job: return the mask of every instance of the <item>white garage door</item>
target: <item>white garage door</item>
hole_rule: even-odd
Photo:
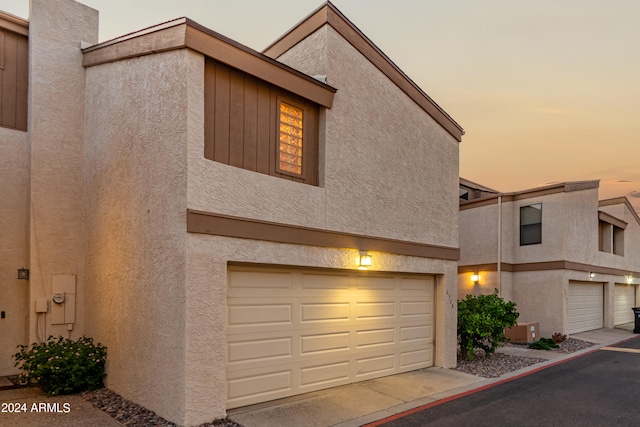
[[[604,316],[604,300],[603,285],[586,282],[570,282],[569,286],[568,309],[568,333],[570,334],[602,328]]]
[[[228,343],[227,371],[228,391],[228,409],[426,367],[433,366],[434,342],[434,278],[430,276],[381,275],[371,272],[336,273],[320,271],[253,269],[229,267],[229,279],[227,339]]]
[[[616,284],[615,287],[614,310],[614,323],[617,325],[634,322],[634,313],[631,308],[636,306],[635,302],[636,290],[636,286],[620,284]]]

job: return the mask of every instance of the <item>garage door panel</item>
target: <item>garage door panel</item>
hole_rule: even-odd
[[[569,286],[568,305],[568,330],[569,334],[592,330],[602,328],[604,323],[604,300],[603,285],[598,283],[570,282]]]
[[[292,370],[288,369],[276,372],[271,372],[261,375],[254,375],[241,378],[234,378],[228,379],[228,402],[243,401],[261,401],[275,399],[285,395],[292,390],[293,376]]]
[[[385,328],[383,329],[361,330],[356,331],[356,348],[360,349],[373,346],[392,345],[396,342],[396,333],[395,328]]]
[[[356,302],[356,318],[359,320],[368,320],[373,319],[394,318],[396,314],[395,305],[395,301],[382,301],[378,302]]]
[[[615,285],[614,310],[614,324],[617,325],[634,322],[634,313],[631,309],[636,306],[635,301],[637,287],[633,285],[617,284]]]
[[[283,324],[292,324],[293,318],[292,319],[293,309],[292,304],[270,304],[266,303],[260,304],[237,304],[229,306],[228,326],[232,327],[236,326],[240,327],[263,326]]]
[[[241,342],[232,342],[228,343],[228,362],[232,364],[240,362],[245,362],[264,361],[268,359],[275,359],[290,358],[292,354],[293,345],[291,336],[268,339],[258,339]]]
[[[400,367],[404,368],[411,367],[416,367],[428,366],[432,365],[432,351],[424,350],[414,350],[412,351],[405,351],[400,354]]]
[[[357,371],[356,376],[359,377],[375,374],[393,373],[395,366],[395,354],[384,354],[386,355],[372,357],[362,358],[356,360]]]
[[[301,286],[302,290],[349,290],[349,276],[343,275],[328,275],[306,274],[301,274]]]
[[[347,275],[322,274],[297,271],[279,276],[292,283],[286,294],[257,296],[263,291],[246,293],[256,283],[262,283],[259,278],[252,279],[246,276],[262,274],[259,269],[243,275],[240,289],[236,288],[232,280],[239,275],[230,274],[228,306],[228,355],[227,376],[229,383],[228,408],[232,408],[382,376],[433,366],[433,279],[429,277],[390,275],[351,273]],[[274,379],[273,390],[268,387],[269,379]],[[277,274],[263,283],[272,283]],[[252,382],[256,383],[254,390],[250,387]],[[248,313],[253,310],[261,313]]]
[[[348,321],[350,317],[350,306],[349,302],[342,302],[340,303],[304,303],[300,304],[301,313],[300,318],[301,323],[312,322]]]
[[[433,342],[433,328],[429,326],[407,326],[403,327],[400,327],[400,343],[415,343],[416,341],[427,342],[425,343]]]
[[[300,339],[300,353],[302,356],[307,355],[316,355],[322,353],[333,352],[343,350],[349,350],[350,342],[349,335],[349,331],[342,331],[344,332],[301,336]]]
[[[418,316],[425,317],[430,316],[432,311],[432,302],[424,300],[422,301],[406,301],[400,302],[400,318],[414,317]]]

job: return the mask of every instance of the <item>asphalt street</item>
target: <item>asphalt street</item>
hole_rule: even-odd
[[[529,375],[513,380],[407,415],[399,414],[396,419],[382,425],[386,427],[437,426],[622,426],[640,426],[640,336],[613,347],[607,347],[585,355],[535,372]]]

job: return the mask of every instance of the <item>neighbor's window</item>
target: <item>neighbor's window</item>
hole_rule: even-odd
[[[599,250],[603,252],[612,253],[617,255],[624,256],[624,228],[612,224],[606,221],[600,220],[599,223]]]
[[[303,176],[303,110],[290,104],[280,101],[279,106],[279,138],[278,161],[278,168],[280,172]]]
[[[534,205],[524,206],[520,208],[520,244],[521,246],[525,245],[540,244],[542,235],[542,204],[532,204]]]

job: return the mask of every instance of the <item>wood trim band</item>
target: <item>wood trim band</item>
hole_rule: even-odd
[[[332,4],[327,2],[269,46],[262,52],[271,57],[276,58],[326,24],[330,25],[334,29],[357,50],[384,74],[449,133],[458,141],[461,141],[464,129],[458,124],[432,99],[417,85],[388,57]]]
[[[187,232],[282,243],[337,248],[348,248],[384,252],[402,255],[455,261],[459,260],[460,248],[440,246],[369,236],[276,223],[252,219],[235,217],[213,213],[187,210]]]
[[[0,28],[6,30],[28,37],[29,33],[29,26],[28,21],[5,12],[0,12]]]
[[[336,89],[281,63],[202,26],[186,18],[180,18],[83,49],[83,66],[88,67],[135,57],[171,50],[186,48],[191,49],[260,79],[328,108],[332,107],[333,97]]]
[[[523,263],[517,264],[505,263],[501,263],[501,270],[507,272],[525,272],[538,271],[561,270],[568,270],[586,272],[592,272],[600,274],[615,275],[625,276],[631,274],[636,276],[640,276],[640,272],[580,263],[564,260],[552,261],[532,263]],[[497,271],[497,263],[485,263],[487,264],[461,265],[458,268],[458,273],[468,273],[482,271]]]

